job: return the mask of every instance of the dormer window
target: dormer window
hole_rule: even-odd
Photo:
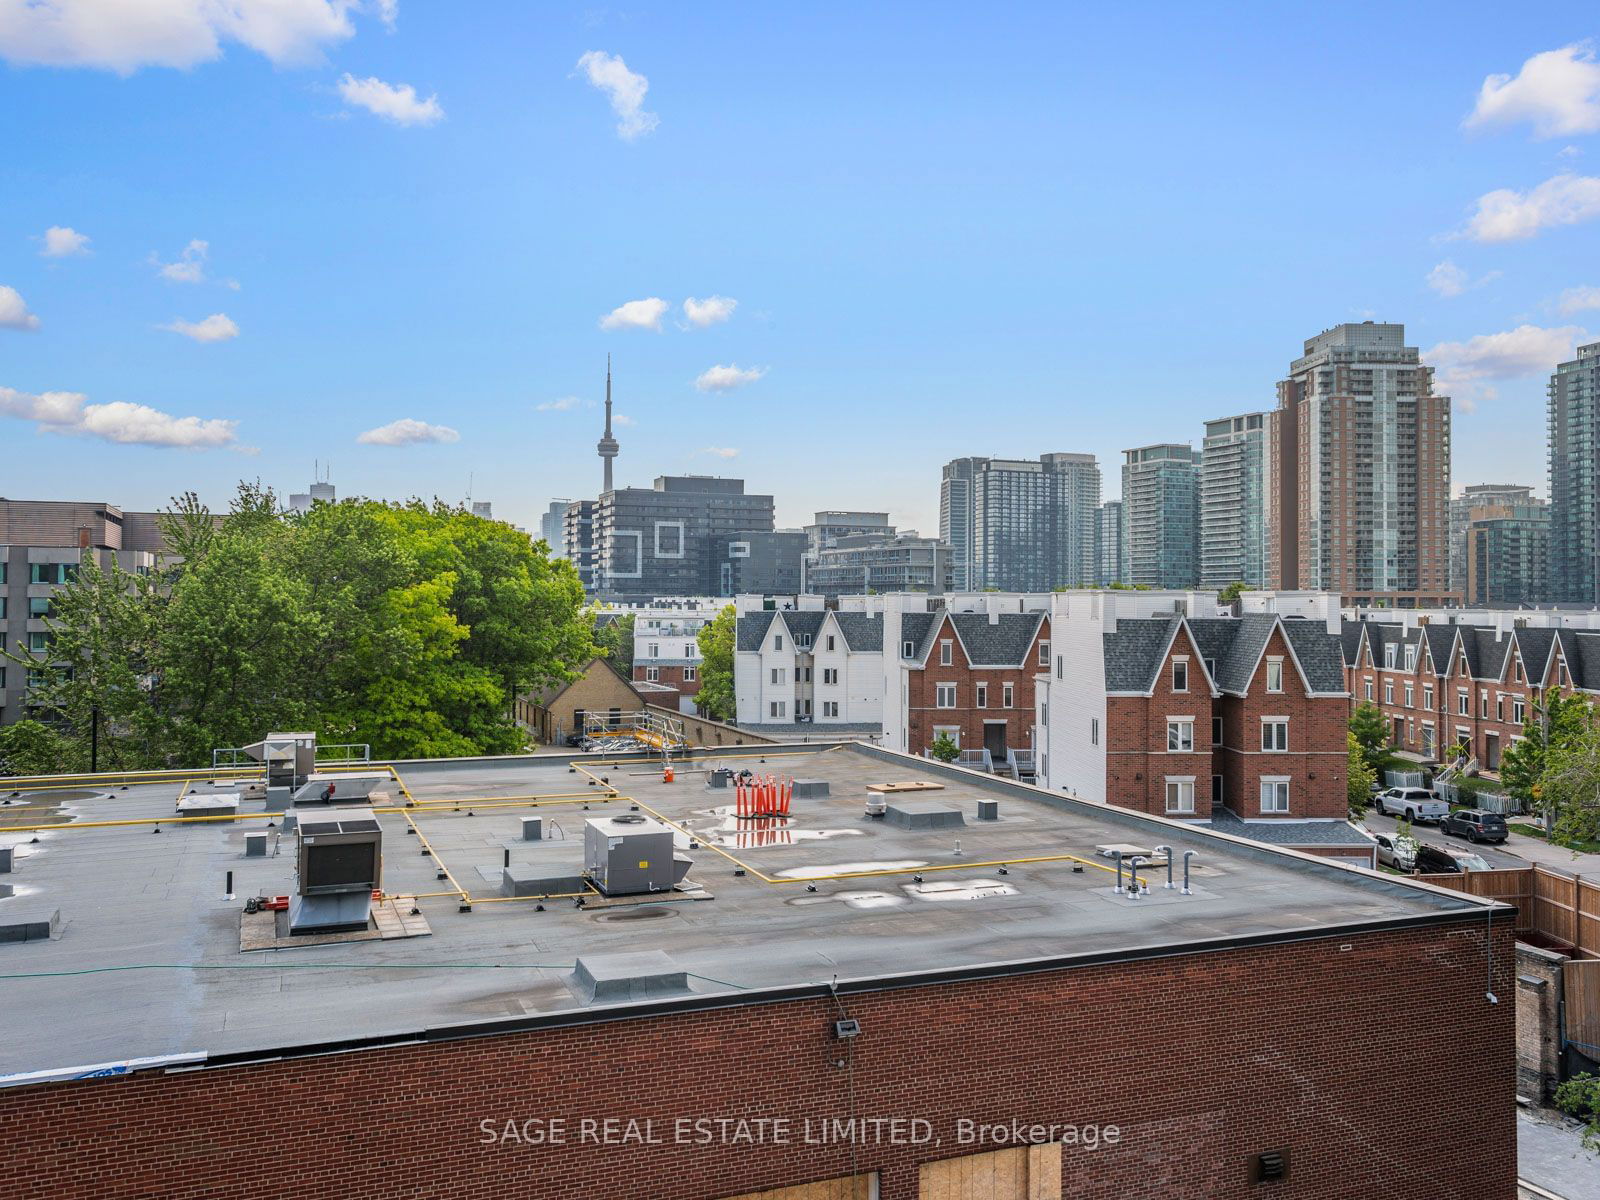
[[[1396,647],[1392,644],[1385,646],[1385,669],[1393,669],[1396,665]]]
[[[915,656],[915,643],[910,640],[905,640],[902,645],[902,656],[906,658],[911,658]]]

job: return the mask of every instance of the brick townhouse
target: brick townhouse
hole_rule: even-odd
[[[906,672],[905,690],[907,746],[915,754],[928,750],[941,733],[949,735],[962,750],[987,750],[994,764],[1009,761],[1012,750],[1032,750],[1036,676],[1049,662],[1049,618],[1044,612],[939,612],[903,614],[900,629],[902,664]]]
[[[1508,614],[1492,614],[1492,623],[1480,625],[1430,621],[1413,625],[1364,619],[1345,621],[1342,634],[1343,656],[1352,705],[1371,700],[1385,714],[1395,747],[1437,761],[1449,747],[1464,742],[1483,770],[1498,771],[1503,750],[1522,735],[1525,721],[1535,716],[1532,702],[1539,691],[1555,687],[1566,693],[1600,691],[1600,631],[1523,625]]]
[[[1371,861],[1371,842],[1348,824],[1346,786],[1348,705],[1339,638],[1324,621],[1261,612],[1237,617],[1189,617],[1170,593],[1126,600],[1112,592],[1063,597],[1051,612],[1056,649],[1043,684],[1039,716],[1043,783],[1085,798],[1166,816],[1207,822],[1219,830],[1329,856]]]

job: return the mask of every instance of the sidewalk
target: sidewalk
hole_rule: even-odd
[[[1600,1200],[1600,1155],[1582,1149],[1580,1132],[1553,1115],[1518,1110],[1518,1177],[1566,1200]]]
[[[1573,874],[1600,875],[1600,854],[1577,852],[1511,831],[1508,835],[1507,841],[1498,848],[1504,852],[1535,863],[1562,870]],[[1537,817],[1510,818],[1519,823],[1537,823]]]

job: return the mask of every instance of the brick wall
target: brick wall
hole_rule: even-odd
[[[698,667],[686,667],[682,665],[661,665],[636,662],[633,669],[633,680],[638,681],[648,681],[648,670],[655,670],[658,677],[653,681],[673,688],[683,696],[693,696],[698,693],[701,685]],[[693,673],[694,678],[685,679],[685,672]]]
[[[1515,991],[1517,1070],[1517,1092],[1541,1103],[1548,1102],[1559,1080],[1562,1051],[1560,1015],[1563,985],[1562,967],[1568,957],[1552,951],[1518,942],[1516,950],[1517,985]]]
[[[973,668],[947,619],[933,641],[926,666],[907,672],[907,705],[908,749],[917,755],[932,745],[936,728],[959,727],[961,749],[983,749],[988,725],[1004,722],[1007,749],[1031,749],[1035,714],[1035,674],[1048,668],[1038,665],[1039,644],[1049,640],[1049,622],[1044,621],[1032,644],[1026,666],[1012,669]],[[954,683],[957,688],[955,709],[942,709],[937,706],[937,684]],[[952,642],[952,665],[942,666],[940,660],[940,641]],[[976,707],[979,684],[986,690],[985,707]],[[1012,702],[1009,708],[1003,703],[1007,684],[1012,688]]]
[[[1454,924],[845,996],[842,1005],[863,1027],[849,1050],[830,1036],[839,1009],[828,999],[808,999],[172,1074],[155,1073],[0,1090],[10,1197],[301,1197],[603,1198],[607,1200],[701,1200],[870,1170],[881,1172],[881,1200],[914,1200],[920,1162],[996,1148],[957,1144],[958,1121],[1118,1125],[1117,1146],[1064,1148],[1062,1194],[1094,1200],[1140,1193],[1194,1197],[1361,1198],[1500,1200],[1513,1195],[1516,1160],[1511,926],[1495,932],[1493,985],[1503,1003],[1485,1005],[1485,923],[1475,916]],[[675,1119],[787,1117],[796,1143],[806,1121],[848,1117],[853,1087],[855,1114],[927,1119],[940,1145],[858,1145],[781,1145],[673,1145]],[[1448,1013],[1453,1036],[1385,1038],[1380,1052],[1359,1030],[1364,1013]],[[573,1145],[484,1144],[481,1123],[565,1117]],[[606,1147],[579,1143],[580,1118],[650,1119],[667,1144]],[[1291,1152],[1290,1179],[1261,1189],[1245,1182],[1252,1155],[1278,1147]],[[1425,1097],[1448,1097],[1448,1120],[1469,1122],[1474,1134],[1436,1153],[1441,1111]],[[1382,1103],[1400,1079],[1414,1103]]]
[[[1216,755],[1217,771],[1224,776],[1224,804],[1242,818],[1255,819],[1273,816],[1261,812],[1260,789],[1263,776],[1290,777],[1289,812],[1281,815],[1288,818],[1343,818],[1347,815],[1348,703],[1344,697],[1318,697],[1311,695],[1295,669],[1282,630],[1274,631],[1244,697],[1224,696],[1219,703],[1219,715],[1223,717],[1224,750]],[[1288,717],[1288,752],[1262,752],[1262,726],[1262,717]],[[1271,694],[1266,690],[1269,659],[1283,659],[1283,691]]]
[[[1186,629],[1180,632],[1162,665],[1152,696],[1108,696],[1106,723],[1107,798],[1113,804],[1160,815],[1166,814],[1166,780],[1170,777],[1194,777],[1194,816],[1209,817],[1211,808],[1212,749],[1211,740],[1213,701],[1203,674],[1202,659]],[[1193,719],[1193,751],[1188,753],[1168,753],[1167,724],[1171,717],[1188,717]],[[1188,689],[1182,693],[1173,689],[1173,662],[1179,657],[1188,658]]]

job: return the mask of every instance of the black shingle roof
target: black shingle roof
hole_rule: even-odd
[[[1576,648],[1576,658],[1569,656],[1568,667],[1576,686],[1589,690],[1600,690],[1600,633],[1589,631],[1578,631],[1575,636]]]
[[[1322,693],[1342,693],[1346,691],[1339,636],[1328,633],[1325,625],[1319,621],[1290,618],[1282,622],[1285,633],[1312,691]]]
[[[848,647],[851,651],[881,651],[883,647],[883,616],[861,612],[837,612],[833,614]]]
[[[975,667],[1016,667],[1028,665],[1034,639],[1044,618],[1042,613],[1001,613],[992,625],[987,613],[958,613],[950,618],[971,665]]]
[[[736,650],[741,651],[753,652],[760,650],[764,641],[773,619],[778,616],[776,612],[766,610],[739,614],[736,624]]]
[[[1526,675],[1530,683],[1542,683],[1543,673],[1549,661],[1551,647],[1554,641],[1554,631],[1547,628],[1524,627],[1513,630]]]
[[[1353,667],[1357,665],[1361,639],[1365,623],[1346,619],[1341,624],[1341,646],[1343,661],[1346,666]]]
[[[1270,844],[1291,846],[1310,845],[1346,846],[1370,849],[1373,841],[1365,834],[1347,822],[1330,820],[1312,821],[1273,819],[1244,821],[1228,809],[1216,809],[1210,823],[1216,831]]]
[[[1453,662],[1453,651],[1458,625],[1431,623],[1422,627],[1433,671],[1440,677],[1448,674]],[[1419,649],[1419,662],[1422,656]]]
[[[1182,618],[1174,616],[1120,620],[1115,630],[1103,634],[1103,647],[1107,692],[1144,693],[1152,688],[1174,630]]]
[[[923,658],[926,652],[926,643],[931,639],[933,630],[943,613],[906,613],[901,616],[901,631],[900,635],[902,642],[909,641],[914,644],[914,657]]]

